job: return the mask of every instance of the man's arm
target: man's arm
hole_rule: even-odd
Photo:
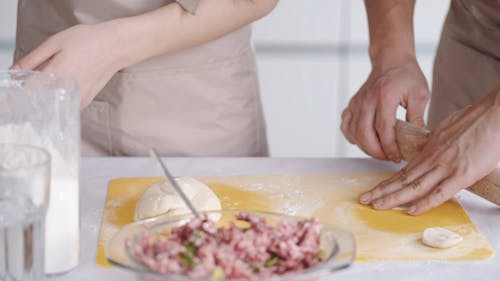
[[[369,52],[373,70],[367,80],[357,93],[351,100],[342,115],[342,131],[349,142],[357,145],[368,154],[378,159],[388,159],[395,162],[399,162],[401,158],[396,142],[394,129],[396,122],[396,113],[398,106],[403,106],[407,111],[406,120],[412,123],[423,126],[423,118],[429,92],[426,80],[416,61],[413,31],[413,15],[415,2],[410,0],[366,0],[365,3],[368,16],[370,39],[370,45]]]
[[[370,42],[369,52],[373,67],[380,68],[381,70],[389,68],[401,61],[411,59],[416,60],[414,42],[413,19],[415,0],[365,0],[365,4],[368,18]]]

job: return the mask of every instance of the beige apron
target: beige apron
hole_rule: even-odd
[[[108,155],[140,156],[147,155],[149,147],[156,147],[161,155],[170,156],[267,156],[266,133],[259,92],[255,60],[251,42],[251,28],[247,26],[217,40],[186,50],[153,58],[117,72],[95,99],[81,114],[82,134],[82,153],[87,156]],[[55,33],[77,24],[92,24],[121,17],[133,16],[170,4],[173,0],[130,1],[126,0],[19,0],[16,46],[16,58],[20,58]],[[177,0],[186,10],[193,11],[198,0]]]
[[[428,119],[430,128],[434,128],[439,122],[452,113],[466,106],[476,102],[492,91],[496,87],[500,85],[500,0],[453,0],[444,27],[434,66],[432,94]]]

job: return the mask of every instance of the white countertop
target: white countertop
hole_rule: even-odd
[[[464,191],[459,194],[458,198],[472,219],[486,237],[496,252],[496,256],[490,260],[472,261],[420,261],[365,263],[355,263],[347,269],[332,275],[331,280],[406,280],[454,280],[500,280],[500,208],[470,193]],[[67,273],[49,277],[48,280],[118,280],[123,281],[136,280],[136,275],[126,270],[116,268],[110,269],[97,266],[95,260],[100,224],[109,180],[121,177],[138,177],[159,176],[159,172],[154,167],[148,158],[83,158],[81,169],[81,259],[78,267]],[[258,158],[167,158],[166,163],[173,174],[178,176],[241,175],[265,174],[308,173],[344,173],[390,171],[395,171],[399,167],[384,162],[368,159],[334,159]]]

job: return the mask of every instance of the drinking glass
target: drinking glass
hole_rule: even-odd
[[[80,100],[77,82],[73,79],[52,74],[33,71],[0,71],[0,143],[11,143],[31,145],[44,148],[51,156],[50,205],[47,210],[45,224],[45,273],[52,274],[67,272],[77,265],[79,256],[80,213],[79,200],[80,122]]]
[[[45,214],[49,204],[50,156],[44,149],[35,146],[12,144],[0,144],[0,281],[39,281],[44,280],[44,226]]]

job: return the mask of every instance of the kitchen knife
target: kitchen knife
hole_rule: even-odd
[[[190,210],[195,217],[199,219],[203,219],[192,203],[183,191],[181,187],[170,173],[161,159],[154,148],[150,148],[150,154],[153,159],[157,162],[165,177],[167,182],[169,182],[186,205]]]

